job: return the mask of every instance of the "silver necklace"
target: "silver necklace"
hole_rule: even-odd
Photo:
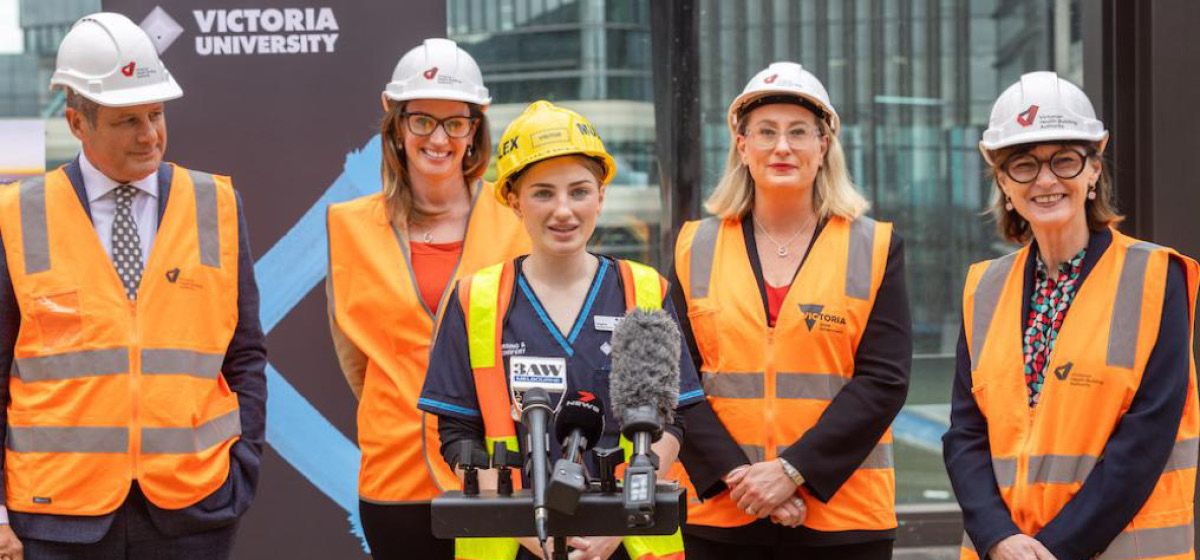
[[[786,243],[780,243],[771,236],[752,213],[752,220],[757,230],[761,232],[769,241],[777,246],[776,253],[779,258],[785,258],[790,254],[789,246],[797,240],[800,236],[811,224],[815,218],[815,214],[803,225],[798,229]]]

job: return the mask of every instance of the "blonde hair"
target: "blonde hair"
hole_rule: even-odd
[[[837,135],[833,133],[824,119],[818,118],[820,134],[829,139],[829,146],[815,179],[813,194],[818,219],[824,220],[832,216],[838,216],[853,220],[864,214],[870,205],[852,181],[846,165],[844,152]],[[754,201],[754,181],[749,170],[742,162],[736,146],[736,138],[731,137],[731,143],[724,173],[716,188],[705,203],[705,208],[711,213],[723,219],[741,218],[752,209]],[[745,135],[748,118],[741,118],[737,135]]]
[[[383,191],[389,216],[395,224],[405,224],[412,210],[412,200],[411,183],[403,146],[403,135],[408,133],[405,129],[402,116],[407,102],[392,102],[381,123],[382,161],[381,168]],[[472,116],[477,119],[471,149],[463,158],[462,165],[464,177],[468,186],[481,178],[489,167],[492,147],[488,121],[479,105],[466,103]]]
[[[990,213],[997,225],[997,230],[1002,239],[1011,243],[1023,245],[1029,242],[1033,235],[1030,224],[1015,210],[1006,210],[1006,200],[1000,187],[999,174],[1004,173],[1003,166],[1012,158],[1037,148],[1040,143],[1029,143],[989,151],[985,160],[989,166],[987,173],[991,174],[994,186],[991,203],[984,213]],[[1095,187],[1096,199],[1085,199],[1085,211],[1088,228],[1093,232],[1099,232],[1116,225],[1125,219],[1117,210],[1111,177],[1100,153],[1097,143],[1072,141],[1049,141],[1045,144],[1057,144],[1082,147],[1088,150],[1090,158],[1097,158],[1101,163],[1101,171]]]

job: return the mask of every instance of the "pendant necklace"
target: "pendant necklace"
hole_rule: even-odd
[[[786,243],[780,243],[773,238],[759,222],[752,212],[752,219],[757,230],[761,232],[769,241],[777,246],[776,253],[779,258],[785,258],[790,254],[789,247],[811,224],[815,215],[799,228]]]

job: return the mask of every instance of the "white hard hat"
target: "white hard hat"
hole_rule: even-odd
[[[1095,142],[1103,141],[1108,134],[1102,122],[1098,120],[1091,102],[1080,88],[1052,72],[1042,71],[1025,74],[999,96],[992,109],[988,128],[983,134],[980,149],[986,151],[1027,143],[1081,140]]]
[[[161,102],[181,97],[183,92],[159,58],[156,48],[147,34],[124,15],[113,13],[96,13],[81,18],[64,37],[58,49],[56,69],[50,81],[51,90],[58,87],[70,88],[80,95],[101,105],[116,107]]]
[[[435,38],[425,40],[423,44],[407,52],[400,60],[394,69],[392,79],[387,85],[383,93],[387,98],[397,102],[415,99],[442,99],[460,101],[486,106],[491,102],[487,89],[483,84],[481,71],[474,59],[452,40]]]
[[[815,108],[818,118],[824,118],[831,130],[836,134],[840,127],[840,120],[825,88],[818,78],[799,64],[792,62],[775,62],[754,76],[745,87],[742,93],[734,99],[728,110],[727,121],[731,132],[738,133],[738,119],[752,103],[767,97],[783,96],[800,98],[802,104]]]

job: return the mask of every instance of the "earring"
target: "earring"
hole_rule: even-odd
[[[1087,200],[1095,200],[1097,196],[1096,190],[1096,186],[1092,185],[1089,189],[1087,195]]]
[[[473,145],[468,145],[465,151],[465,153],[467,157],[471,157],[473,154]]]
[[[1005,203],[1004,208],[1005,206],[1006,211],[1012,211],[1014,207],[1013,206],[1011,199],[1011,197],[1006,196],[1005,199]]]

